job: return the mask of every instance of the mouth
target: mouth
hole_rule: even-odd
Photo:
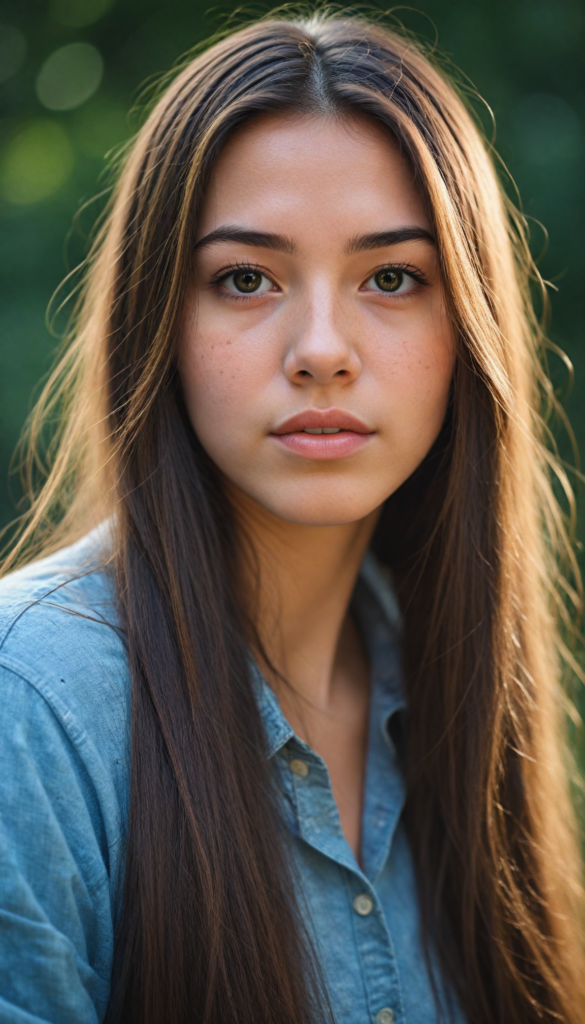
[[[270,436],[291,451],[306,458],[321,460],[343,458],[362,448],[373,436],[375,432],[356,416],[339,409],[320,410],[312,409],[296,414],[275,427]]]

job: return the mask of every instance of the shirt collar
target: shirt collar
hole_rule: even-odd
[[[351,600],[351,605],[367,651],[371,669],[372,693],[372,709],[382,728],[386,729],[389,718],[405,706],[404,695],[399,675],[389,667],[393,659],[388,656],[396,650],[400,632],[400,613],[388,571],[368,552],[364,558]],[[294,731],[283,714],[276,695],[264,678],[256,663],[252,661],[253,680],[266,738],[266,757],[271,759],[294,735]]]

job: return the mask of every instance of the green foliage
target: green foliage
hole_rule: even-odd
[[[58,339],[46,327],[45,311],[54,288],[85,254],[92,222],[104,199],[90,204],[78,218],[75,211],[107,186],[105,155],[126,140],[137,127],[137,116],[130,113],[145,82],[164,72],[185,52],[222,27],[237,6],[226,1],[210,12],[194,0],[9,0],[0,0],[0,215],[3,221],[0,249],[3,300],[0,315],[0,526],[15,516],[18,480],[8,487],[8,465],[37,383],[49,368]],[[576,367],[575,385],[567,406],[581,448],[585,437],[585,348],[583,336],[584,224],[584,106],[582,63],[585,10],[578,0],[418,0],[417,8],[394,8],[394,16],[440,51],[484,97],[496,117],[496,146],[518,187],[526,214],[534,219],[533,242],[543,274],[553,283],[551,337],[566,351]],[[567,388],[566,371],[559,359],[550,367],[561,392]],[[493,130],[488,109],[475,99],[474,105],[490,136]],[[570,445],[559,436],[560,451],[570,458]]]

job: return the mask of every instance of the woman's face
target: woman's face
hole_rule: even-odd
[[[233,488],[280,518],[297,523],[325,525],[355,522],[372,512],[410,476],[432,446],[444,419],[454,361],[454,342],[445,307],[431,227],[409,165],[388,135],[367,121],[269,115],[233,136],[222,152],[209,187],[198,233],[195,282],[189,298],[180,361],[180,372],[189,415],[201,443]]]

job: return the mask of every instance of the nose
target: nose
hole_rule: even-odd
[[[356,379],[361,369],[360,357],[350,339],[349,323],[344,318],[340,303],[332,290],[325,286],[315,289],[296,324],[296,329],[286,352],[284,366],[285,374],[292,383],[299,384],[313,383],[323,385],[335,382],[346,384]]]

